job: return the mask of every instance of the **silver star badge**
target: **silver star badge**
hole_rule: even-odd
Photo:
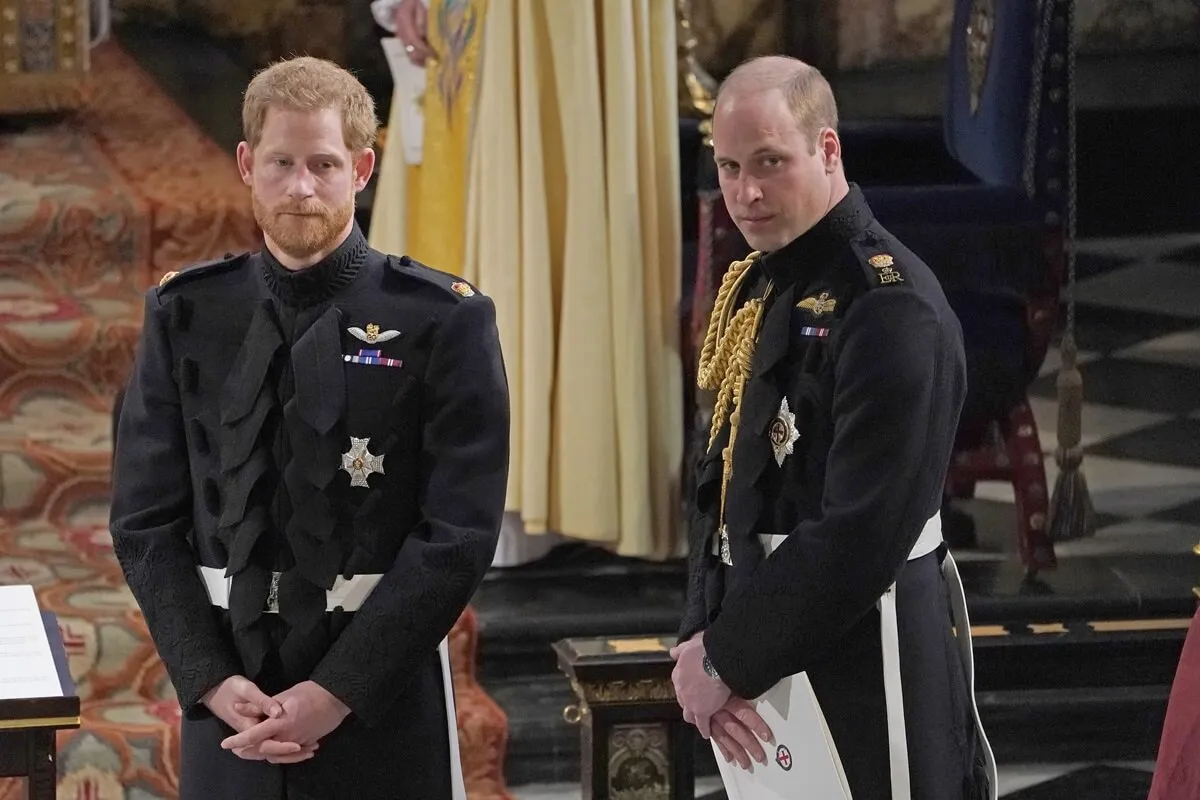
[[[790,410],[787,398],[783,397],[780,408],[769,428],[769,436],[777,465],[781,467],[786,456],[793,453],[795,442],[801,437],[795,426],[795,414]]]
[[[351,477],[351,486],[370,488],[367,479],[369,475],[375,473],[384,474],[383,464],[384,456],[371,454],[368,450],[370,439],[350,437],[351,446],[348,452],[342,454],[342,467]]]

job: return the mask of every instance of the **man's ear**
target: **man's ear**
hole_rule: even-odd
[[[375,151],[369,147],[364,149],[355,161],[354,166],[354,191],[357,193],[363,191],[371,178],[376,164],[377,156]]]
[[[247,141],[241,141],[238,145],[236,155],[237,164],[244,184],[250,187],[253,167],[253,152]]]
[[[842,157],[840,140],[835,130],[831,128],[824,128],[819,135],[818,146],[822,152],[826,173],[832,173],[841,165]]]

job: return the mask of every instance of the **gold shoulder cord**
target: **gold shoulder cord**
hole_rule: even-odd
[[[750,299],[734,312],[735,303],[750,273],[750,267],[760,256],[756,251],[742,261],[734,262],[724,276],[715,301],[699,360],[697,384],[701,390],[717,391],[708,447],[712,446],[727,418],[730,426],[729,440],[722,452],[723,467],[720,506],[720,544],[722,562],[730,564],[728,538],[724,521],[727,489],[732,472],[733,455],[740,419],[740,405],[744,388],[749,375],[765,302],[771,294],[773,283],[769,283],[763,297]]]

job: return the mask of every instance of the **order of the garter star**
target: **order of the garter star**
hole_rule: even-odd
[[[783,397],[780,408],[769,428],[769,435],[777,465],[781,467],[786,456],[793,453],[795,443],[800,436],[795,424],[795,414],[790,410],[787,398]]]

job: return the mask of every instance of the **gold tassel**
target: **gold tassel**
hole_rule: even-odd
[[[1049,510],[1048,535],[1052,543],[1088,537],[1095,533],[1095,513],[1085,477],[1082,471],[1083,449],[1081,445],[1082,427],[1082,377],[1077,365],[1077,353],[1073,333],[1068,326],[1061,345],[1062,366],[1057,379],[1058,409],[1057,447],[1054,455],[1059,469]]]
[[[721,454],[723,463],[720,508],[720,523],[723,530],[726,496],[732,473],[733,455],[741,417],[741,403],[745,385],[750,373],[757,337],[766,299],[770,296],[772,287],[769,283],[764,297],[751,299],[734,312],[737,299],[750,273],[750,267],[760,255],[755,251],[747,259],[733,263],[724,276],[715,301],[698,363],[697,384],[699,389],[717,392],[711,421],[708,448],[712,447],[726,421],[730,424],[729,439]]]
[[[749,274],[749,268],[759,256],[756,251],[743,261],[733,262],[723,277],[710,317],[708,328],[699,359],[697,374],[697,387],[702,390],[718,392],[715,402],[708,446],[712,444],[735,404],[734,390],[739,372],[739,355],[744,348],[743,341],[748,336],[752,341],[757,332],[757,320],[750,317],[754,314],[753,301],[734,313],[736,300]]]
[[[1095,532],[1095,512],[1082,469],[1083,449],[1081,445],[1082,411],[1082,376],[1077,366],[1077,352],[1074,334],[1076,269],[1075,247],[1076,207],[1076,132],[1073,25],[1074,3],[1067,3],[1067,28],[1068,160],[1067,230],[1066,235],[1067,261],[1067,318],[1061,346],[1062,365],[1057,380],[1058,408],[1058,446],[1054,453],[1059,470],[1048,514],[1048,536],[1051,542],[1067,541],[1092,536]]]

